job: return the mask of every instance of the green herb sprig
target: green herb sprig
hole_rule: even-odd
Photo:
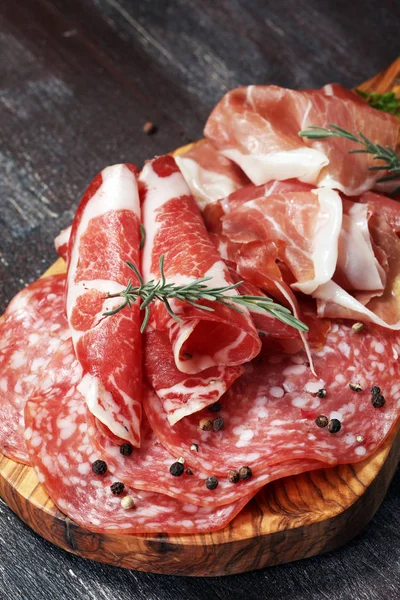
[[[374,92],[367,92],[360,89],[356,89],[357,93],[366,100],[371,107],[381,111],[390,113],[396,116],[400,119],[400,98],[398,98],[394,92],[388,92],[381,94]]]
[[[109,316],[116,314],[127,307],[131,307],[138,298],[142,299],[140,309],[146,311],[141,328],[141,333],[145,330],[150,318],[150,305],[158,300],[164,304],[170,316],[177,321],[182,322],[181,318],[175,313],[170,304],[169,300],[174,299],[189,303],[199,309],[211,312],[215,310],[211,307],[198,302],[203,301],[216,302],[241,313],[239,306],[244,306],[250,309],[258,308],[267,312],[272,316],[300,331],[308,331],[308,327],[294,316],[289,309],[276,303],[271,298],[260,296],[248,296],[242,295],[228,296],[224,294],[235,289],[244,282],[241,281],[224,287],[210,288],[205,284],[212,277],[204,277],[184,285],[178,285],[174,283],[167,283],[164,271],[164,255],[161,255],[159,263],[161,277],[159,281],[152,280],[145,283],[137,267],[131,261],[126,263],[135,274],[139,282],[139,286],[134,286],[131,278],[125,289],[118,293],[107,294],[106,298],[122,297],[123,301],[118,307],[102,314]]]
[[[383,146],[374,143],[370,140],[362,133],[354,134],[334,124],[329,123],[328,127],[310,126],[308,129],[300,131],[298,135],[309,139],[320,140],[331,138],[343,138],[362,145],[360,149],[349,150],[349,154],[363,153],[372,155],[374,160],[380,160],[385,164],[368,167],[372,171],[387,171],[389,174],[377,180],[379,182],[391,181],[400,178],[400,159],[395,149],[389,146]],[[400,185],[392,192],[392,196],[400,192]]]

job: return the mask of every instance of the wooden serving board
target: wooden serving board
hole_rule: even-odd
[[[14,512],[38,534],[65,550],[84,557],[122,567],[165,574],[207,576],[234,574],[284,562],[296,560],[332,550],[344,544],[362,531],[373,516],[383,500],[400,458],[400,421],[392,430],[382,446],[369,458],[356,464],[324,469],[278,480],[267,485],[225,529],[211,534],[189,535],[122,535],[93,533],[78,526],[56,508],[38,480],[33,469],[16,463],[0,455],[0,494]],[[382,93],[393,89],[400,92],[400,58],[392,66],[361,86],[364,90],[375,90]],[[44,275],[66,271],[61,258]]]

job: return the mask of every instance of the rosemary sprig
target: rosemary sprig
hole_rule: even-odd
[[[243,281],[223,287],[209,288],[206,284],[212,277],[204,277],[184,285],[179,285],[167,282],[164,271],[164,254],[159,261],[161,278],[157,282],[153,280],[145,283],[137,267],[131,261],[126,263],[135,274],[139,282],[139,286],[134,286],[130,279],[125,289],[118,293],[107,294],[106,298],[122,297],[123,302],[113,310],[103,313],[106,316],[111,316],[126,308],[132,306],[138,298],[142,299],[140,309],[146,311],[141,328],[142,334],[147,325],[150,317],[150,305],[156,301],[163,302],[170,316],[181,323],[181,318],[174,312],[169,301],[175,299],[188,303],[202,310],[213,312],[213,308],[207,305],[201,304],[200,301],[216,302],[241,313],[239,306],[244,306],[250,309],[256,308],[267,312],[281,321],[301,331],[308,331],[308,327],[294,316],[289,309],[276,303],[271,299],[263,296],[225,295],[229,291],[236,289]]]
[[[381,94],[374,92],[370,92],[370,93],[360,89],[356,89],[357,93],[366,100],[371,107],[381,111],[390,113],[396,115],[400,120],[400,98],[398,98],[394,92],[388,92]]]
[[[382,182],[394,180],[400,177],[400,159],[395,149],[389,146],[383,146],[374,143],[370,140],[361,132],[356,135],[334,124],[328,124],[329,127],[310,126],[308,129],[300,131],[297,135],[311,139],[319,140],[337,137],[347,139],[356,143],[361,144],[362,148],[359,149],[349,150],[349,154],[364,153],[372,155],[374,160],[380,160],[385,164],[369,167],[369,170],[380,171],[387,171],[388,175],[380,178],[376,182]],[[400,185],[392,192],[392,196],[400,191]]]

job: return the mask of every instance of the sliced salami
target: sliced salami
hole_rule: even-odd
[[[235,502],[221,507],[207,506],[196,506],[160,493],[142,491],[127,485],[120,495],[114,495],[110,488],[117,481],[108,471],[102,475],[93,472],[93,463],[103,458],[91,440],[97,429],[88,419],[87,407],[77,387],[82,375],[82,368],[71,350],[71,345],[68,341],[53,358],[35,394],[30,398],[25,411],[26,429],[25,438],[37,476],[58,508],[78,524],[93,531],[102,532],[146,533],[150,532],[179,533],[210,532],[224,527],[250,499],[251,495],[247,494]],[[134,500],[134,507],[129,510],[122,508],[121,499],[128,496]]]
[[[358,335],[349,325],[335,323],[328,334],[325,346],[313,355],[317,377],[312,375],[307,365],[307,357],[303,351],[292,356],[266,351],[248,366],[244,375],[236,381],[221,401],[222,408],[219,414],[224,420],[224,429],[220,431],[203,431],[199,428],[200,420],[209,417],[207,410],[186,418],[170,428],[159,403],[152,395],[146,399],[145,408],[150,423],[159,440],[172,453],[191,460],[197,468],[212,471],[217,475],[241,462],[260,472],[267,472],[271,465],[296,458],[319,460],[329,464],[357,462],[371,455],[380,445],[400,414],[400,363],[398,359],[400,350],[400,335],[371,325]],[[192,458],[189,449],[191,443],[198,443],[198,452]]]
[[[70,336],[64,308],[65,275],[55,275],[40,279],[18,293],[9,305],[0,321],[0,452],[16,461],[28,464],[29,460],[23,437],[24,427],[23,413],[26,402],[36,386],[43,371],[54,353],[63,341]]]
[[[128,440],[136,446],[140,446],[141,397],[141,344],[139,304],[135,304],[129,309],[108,317],[104,313],[112,311],[123,303],[120,297],[108,298],[107,294],[117,294],[125,288],[129,280],[135,280],[135,275],[126,264],[128,260],[138,264],[140,239],[140,209],[135,167],[131,165],[114,165],[103,170],[93,181],[84,195],[74,218],[68,252],[69,260],[67,284],[67,314],[71,329],[75,350],[85,374],[79,389],[85,398],[90,411],[116,436]]]

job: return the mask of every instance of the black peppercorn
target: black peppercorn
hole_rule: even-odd
[[[105,461],[101,460],[96,460],[92,465],[92,471],[97,475],[104,475],[107,471],[107,465]]]
[[[193,471],[189,468],[186,469],[186,474],[189,475],[193,475]]]
[[[376,386],[373,386],[370,391],[371,391],[372,396],[373,395],[377,395],[381,393],[381,391],[380,387]]]
[[[326,389],[322,388],[318,390],[317,395],[320,398],[325,398],[327,394]]]
[[[315,422],[318,427],[322,428],[327,426],[329,421],[328,417],[324,415],[320,415],[316,418]]]
[[[181,476],[184,472],[184,466],[182,463],[182,462],[177,461],[172,464],[169,470],[170,470],[170,473],[174,476]]]
[[[213,476],[209,476],[206,480],[206,485],[207,489],[212,490],[216,489],[216,488],[218,485],[218,481],[217,477]]]
[[[239,472],[236,470],[230,470],[228,473],[228,478],[229,482],[233,483],[237,483],[239,481],[240,477]]]
[[[374,396],[373,394],[371,401],[374,408],[381,408],[385,403],[385,399],[383,395],[381,394],[375,394]]]
[[[224,427],[224,419],[221,417],[219,417],[213,420],[213,427],[214,431],[221,431]]]
[[[340,431],[341,427],[341,422],[337,419],[331,419],[328,424],[328,429],[330,433],[336,433]]]
[[[123,492],[125,487],[123,483],[119,482],[115,482],[110,486],[111,492],[115,495],[119,495]]]
[[[133,451],[133,447],[130,443],[126,442],[127,443],[123,443],[120,447],[120,453],[125,456],[129,456],[131,455]]]
[[[239,469],[239,473],[240,479],[245,480],[249,479],[252,475],[252,471],[250,467],[246,466],[244,466]]]
[[[219,412],[221,409],[221,404],[218,402],[216,402],[212,404],[208,407],[208,410],[211,412]]]

